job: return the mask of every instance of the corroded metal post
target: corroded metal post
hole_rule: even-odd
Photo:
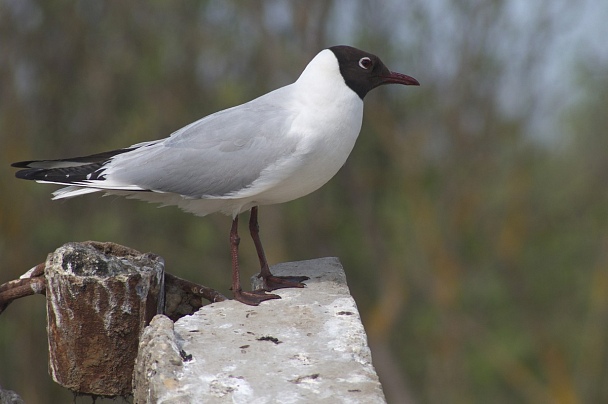
[[[161,257],[150,254],[142,254],[135,250],[112,243],[87,242],[83,243],[67,243],[48,256],[45,273],[47,284],[46,292],[49,350],[50,356],[49,368],[54,381],[75,392],[103,396],[119,396],[131,394],[131,382],[135,359],[137,355],[139,338],[144,328],[156,313],[162,313],[164,305],[164,263]]]

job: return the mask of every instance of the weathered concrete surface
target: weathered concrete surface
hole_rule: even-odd
[[[139,252],[113,243],[84,242],[66,244],[48,256],[45,269],[49,352],[49,371],[56,382],[75,392],[103,396],[119,396],[131,394],[131,385],[134,362],[138,352],[139,338],[145,326],[164,306],[163,295],[164,263],[161,257]]]
[[[173,321],[164,315],[156,315],[145,329],[140,340],[140,347],[133,375],[133,389],[134,401],[138,403],[154,403],[159,402],[159,394],[163,394],[168,390],[176,389],[178,385],[177,375],[182,372],[183,365],[176,340]]]
[[[175,341],[170,343],[170,332],[163,332],[163,344],[141,344],[138,359],[152,364],[135,379],[136,402],[181,403],[185,402],[210,403],[292,403],[305,402],[328,403],[385,403],[384,395],[372,364],[366,337],[355,302],[350,296],[342,266],[335,257],[315,260],[281,264],[272,268],[273,273],[280,275],[305,275],[311,278],[304,289],[287,289],[276,291],[283,299],[264,302],[258,307],[247,306],[235,301],[226,301],[206,306],[193,315],[182,318],[175,323]],[[171,358],[169,366],[160,366],[167,354]],[[181,350],[182,364],[173,363]]]

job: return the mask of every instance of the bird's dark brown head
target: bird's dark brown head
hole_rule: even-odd
[[[377,56],[349,46],[340,45],[328,48],[334,53],[338,61],[341,74],[348,86],[363,99],[369,91],[381,85],[387,84],[420,85],[417,80],[407,75],[390,71]]]

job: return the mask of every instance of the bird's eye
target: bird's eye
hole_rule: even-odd
[[[373,64],[373,63],[369,57],[364,57],[359,60],[359,66],[364,69],[366,70],[371,68]]]

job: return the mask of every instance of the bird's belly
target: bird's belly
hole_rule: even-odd
[[[290,201],[304,196],[318,189],[329,181],[339,170],[344,164],[353,148],[361,126],[355,125],[347,131],[348,135],[343,134],[337,141],[327,141],[319,142],[303,155],[299,164],[293,168],[291,174],[273,186],[255,197],[255,201],[260,205],[280,203]]]
[[[325,184],[338,172],[339,168],[343,165],[344,161],[340,162],[342,163],[331,167],[326,167],[321,171],[319,166],[310,166],[304,167],[294,175],[284,180],[276,186],[258,195],[254,199],[257,204],[262,205],[281,203],[293,200],[307,195],[318,189]]]
[[[288,164],[289,168],[284,171],[290,173],[256,196],[254,201],[261,205],[287,202],[305,196],[321,187],[331,179],[345,163],[353,148],[360,132],[362,119],[362,103],[359,98],[353,101],[340,103],[342,110],[331,114],[323,115],[319,113],[316,120],[309,117],[305,120],[305,124],[301,124],[301,132],[296,128],[295,133],[301,133],[302,140],[299,145],[298,150]],[[335,120],[336,116],[341,118]]]

